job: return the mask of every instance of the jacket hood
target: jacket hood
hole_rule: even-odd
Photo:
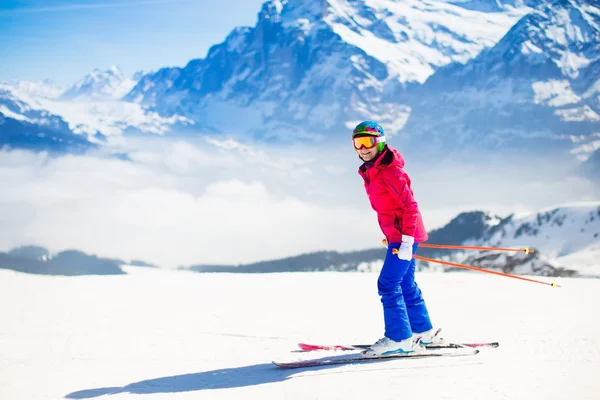
[[[391,162],[388,163],[391,165],[396,165],[400,167],[400,168],[404,168],[405,164],[405,161],[403,157],[400,152],[395,149],[391,148],[388,147],[387,151],[392,154],[391,159],[392,157]],[[384,157],[386,156],[384,153]]]

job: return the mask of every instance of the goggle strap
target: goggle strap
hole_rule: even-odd
[[[385,136],[377,136],[379,137],[375,137],[376,142],[378,143],[385,142]],[[354,138],[352,140],[357,139],[361,137],[373,137],[373,135],[368,135],[370,136],[362,136]]]

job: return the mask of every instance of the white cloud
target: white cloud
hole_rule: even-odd
[[[220,174],[214,171],[229,169],[227,154],[210,152],[211,148],[201,149],[183,141],[166,145],[161,153],[151,148],[132,154],[133,162],[89,156],[67,156],[56,158],[20,151],[0,152],[0,184],[4,188],[0,197],[0,248],[4,250],[23,244],[37,244],[49,247],[53,251],[74,248],[104,256],[141,259],[171,267],[196,263],[243,263],[325,249],[349,250],[370,247],[364,236],[379,237],[376,225],[362,226],[357,220],[373,220],[370,209],[309,203],[290,193],[286,194],[269,189],[264,181],[270,180],[259,165],[254,167],[238,156],[229,174]],[[255,178],[231,178],[242,170]]]
[[[252,146],[231,141],[168,141],[163,138],[143,138],[125,142],[131,162],[95,155],[54,157],[22,151],[0,151],[0,252],[24,244],[42,245],[54,252],[74,248],[101,256],[143,260],[168,267],[198,263],[237,264],[290,256],[317,250],[354,250],[378,247],[382,236],[356,170],[359,162],[352,150],[325,146]],[[459,212],[480,209],[505,215],[515,211],[527,211],[571,200],[600,198],[599,189],[582,180],[564,178],[568,171],[559,163],[552,165],[533,162],[527,167],[506,162],[500,166],[493,163],[486,164],[487,172],[480,167],[451,164],[417,164],[409,160],[407,166],[428,229],[440,227]]]

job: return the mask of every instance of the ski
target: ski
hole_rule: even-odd
[[[452,357],[474,355],[479,353],[479,349],[461,347],[457,347],[467,351],[456,351],[444,352],[437,350],[424,350],[423,352],[399,355],[385,356],[369,358],[362,357],[359,353],[346,354],[335,356],[287,362],[276,361],[272,361],[273,364],[280,368],[292,369],[293,368],[302,368],[323,366],[358,363],[364,363],[388,360],[409,359],[435,357]]]
[[[371,346],[366,344],[348,345],[324,345],[316,344],[298,343],[299,350],[305,352],[325,350],[330,351],[342,351],[363,350],[368,348]],[[476,348],[480,347],[495,348],[499,347],[499,342],[483,342],[481,343],[449,343],[448,345],[440,346],[427,346],[428,349],[433,349],[446,348],[453,349],[465,347]]]

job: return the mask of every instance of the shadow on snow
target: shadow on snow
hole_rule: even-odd
[[[139,394],[174,393],[205,390],[237,388],[286,381],[285,380],[294,375],[306,370],[306,368],[292,369],[281,369],[270,363],[265,363],[254,365],[221,369],[188,374],[163,377],[131,383],[123,387],[109,387],[80,390],[66,395],[67,399],[87,399],[106,395],[126,393]],[[422,358],[418,366],[413,363],[401,365],[397,364],[387,366],[396,370],[401,369],[440,368],[448,368],[448,363],[425,362]],[[321,371],[340,367],[340,365],[334,364],[309,368],[313,371]],[[476,365],[481,363],[466,362],[459,365]],[[360,370],[365,373],[365,368]]]
[[[68,394],[65,398],[74,399],[85,399],[97,397],[109,394],[118,394],[122,393],[143,394],[171,393],[197,391],[208,389],[219,389],[234,388],[257,385],[281,381],[302,370],[291,370],[281,369],[269,363],[223,369],[173,376],[150,379],[132,383],[122,387],[110,387],[81,390]]]

